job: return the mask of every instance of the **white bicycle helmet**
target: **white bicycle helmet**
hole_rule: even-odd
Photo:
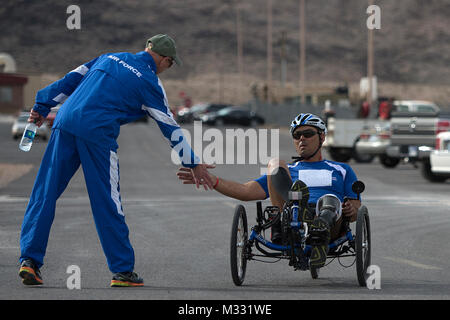
[[[313,114],[309,113],[300,113],[292,122],[290,127],[290,131],[291,135],[299,126],[312,126],[317,128],[319,133],[324,132],[325,136],[327,134],[327,130],[325,122],[319,117]],[[311,158],[316,155],[321,148],[324,141],[319,134],[319,144],[317,148],[314,153],[307,157],[291,157],[298,161],[307,160]]]
[[[297,127],[306,125],[315,127],[326,134],[327,134],[327,130],[325,122],[319,117],[313,114],[309,113],[300,113],[292,122],[290,128],[290,133],[292,134],[295,130]]]

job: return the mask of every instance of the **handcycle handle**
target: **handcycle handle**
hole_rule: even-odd
[[[269,220],[265,218],[264,213],[262,209],[262,206],[261,201],[257,201],[256,206],[257,204],[257,221],[258,227],[262,230],[268,229],[270,227],[274,224],[278,222],[281,216],[280,212],[278,207],[273,207],[277,209],[278,213],[278,214],[273,217],[273,218]],[[268,207],[265,209],[271,208],[273,208],[272,207]]]
[[[264,219],[263,214],[262,208],[262,204],[261,201],[257,201],[256,206],[257,204],[257,222],[258,224],[262,224]]]
[[[365,189],[365,185],[362,181],[356,180],[358,181],[353,182],[352,187],[353,192],[355,192],[356,193],[358,198],[360,199],[360,195]],[[343,222],[342,227],[342,231],[344,231],[349,228],[350,218],[345,216],[343,216],[342,219]],[[344,203],[351,199],[348,197],[344,197]]]

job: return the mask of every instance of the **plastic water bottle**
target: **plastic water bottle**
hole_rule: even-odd
[[[24,133],[19,145],[19,149],[23,151],[28,152],[31,148],[34,139],[36,134],[37,129],[37,125],[34,123],[28,123],[24,131]]]

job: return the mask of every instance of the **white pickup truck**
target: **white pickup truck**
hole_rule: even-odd
[[[439,107],[435,103],[424,101],[395,101],[396,111],[392,116],[391,121],[391,131],[390,146],[385,150],[388,157],[399,159],[408,159],[408,161],[421,163],[421,172],[424,177],[431,181],[437,181],[442,179],[431,170],[430,155],[435,146],[436,137],[440,132],[444,132],[450,130],[450,117],[443,115]]]
[[[332,159],[339,162],[346,162],[353,158],[358,162],[371,162],[375,155],[367,154],[362,154],[357,152],[355,146],[359,139],[363,128],[371,127],[380,122],[378,119],[344,119],[332,117],[328,119],[327,127],[328,131],[325,141],[323,145]]]
[[[437,135],[436,142],[436,149],[431,152],[430,157],[430,169],[433,174],[428,180],[435,182],[443,182],[450,178],[450,131],[442,132]]]

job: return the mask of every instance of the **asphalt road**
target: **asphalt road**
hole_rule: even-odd
[[[369,209],[372,234],[372,264],[379,266],[381,288],[372,290],[357,285],[355,266],[343,268],[336,259],[322,270],[319,279],[313,280],[308,272],[295,271],[284,261],[270,264],[252,261],[248,263],[246,280],[243,286],[237,288],[232,282],[229,264],[229,245],[233,209],[239,201],[227,198],[213,191],[196,190],[193,186],[182,185],[175,176],[177,166],[171,162],[170,149],[155,123],[124,125],[119,140],[120,175],[121,193],[124,210],[136,256],[136,271],[146,280],[143,288],[108,288],[111,277],[97,236],[81,169],[77,172],[58,203],[44,265],[41,270],[45,284],[37,289],[23,286],[18,276],[19,236],[24,212],[46,143],[38,140],[27,154],[18,150],[18,142],[10,139],[10,123],[0,123],[0,182],[0,299],[180,299],[203,300],[274,299],[278,300],[331,299],[450,299],[450,209],[450,180],[442,184],[432,184],[423,179],[417,169],[406,164],[394,169],[385,169],[376,161],[370,164],[351,163],[360,180],[367,184],[362,200]],[[259,176],[262,165],[225,164],[217,166],[214,172],[224,178],[244,182]],[[77,265],[81,272],[81,289],[68,290],[67,285],[67,267]],[[280,134],[280,156],[289,160],[292,148],[289,136],[282,130]],[[255,202],[245,204],[250,225],[254,224],[256,215]],[[342,264],[349,265],[352,261],[341,259]],[[255,152],[256,145],[250,145],[250,152]]]

